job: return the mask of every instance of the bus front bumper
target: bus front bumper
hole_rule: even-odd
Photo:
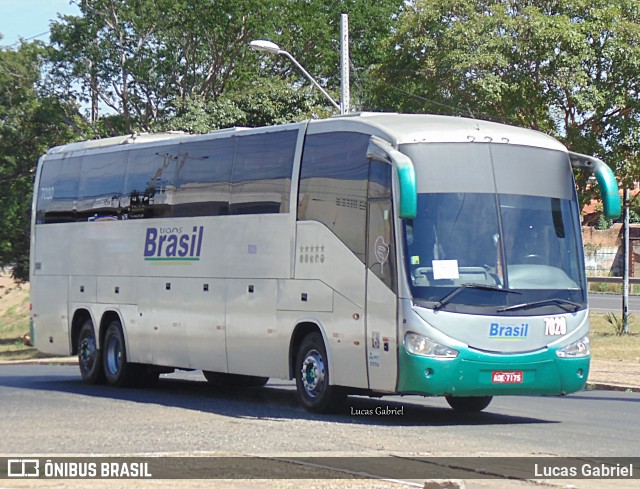
[[[562,395],[578,391],[584,388],[589,372],[590,357],[576,358],[559,358],[553,349],[535,353],[508,355],[496,355],[471,350],[461,351],[456,359],[438,359],[410,354],[400,347],[399,358],[398,392],[403,394],[467,396],[528,395]]]

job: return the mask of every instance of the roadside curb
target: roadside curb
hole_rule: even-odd
[[[612,384],[603,383],[595,382],[594,383],[588,382],[584,390],[602,390],[611,391],[634,392],[640,392],[640,387],[628,386]]]
[[[21,360],[4,361],[0,361],[0,365],[77,365],[78,361],[77,357],[52,357],[50,358],[40,358]]]

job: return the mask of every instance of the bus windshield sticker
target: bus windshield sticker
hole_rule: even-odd
[[[459,279],[458,260],[433,260],[432,263],[434,280],[438,280],[447,279],[451,280],[454,279]]]
[[[411,256],[411,265],[419,265],[420,263],[420,257],[418,256]]]

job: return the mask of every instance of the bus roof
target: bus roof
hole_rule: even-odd
[[[403,144],[426,142],[494,142],[538,147],[566,151],[565,147],[557,140],[541,132],[493,122],[460,117],[433,115],[363,112],[309,121],[308,132],[312,134],[333,131],[352,131],[372,134],[381,137],[395,146]],[[192,135],[181,132],[135,134],[73,143],[51,148],[46,155],[59,155],[72,152],[134,144],[165,143],[174,143],[234,134],[241,132],[260,132],[296,128],[299,124],[254,128],[237,127],[218,130],[206,134]]]
[[[488,121],[459,117],[436,115],[363,112],[358,114],[339,116],[330,119],[310,121],[309,133],[318,132],[325,132],[327,126],[331,124],[331,130],[353,130],[362,125],[379,130],[378,136],[382,137],[395,145],[424,142],[494,142],[539,147],[564,151],[568,151],[561,143],[552,137],[537,131]]]

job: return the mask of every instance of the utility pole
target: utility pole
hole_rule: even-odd
[[[276,44],[270,41],[264,40],[253,40],[248,44],[252,49],[278,55],[283,55],[289,58],[292,62],[315,87],[323,93],[323,94],[336,109],[340,110],[340,114],[348,114],[350,110],[349,51],[348,14],[341,14],[340,25],[340,52],[341,70],[340,74],[341,82],[341,102],[339,105],[288,51],[283,50]]]
[[[625,187],[623,195],[624,215],[624,224],[623,241],[624,255],[623,274],[622,309],[623,333],[626,334],[629,332],[628,317],[629,287],[629,272],[630,258],[629,233],[630,221],[629,198],[629,191],[628,187]]]
[[[349,65],[349,33],[348,14],[341,14],[340,25],[340,36],[341,76],[341,101],[340,108],[341,114],[348,114],[350,111],[350,82],[349,78],[350,74]]]

